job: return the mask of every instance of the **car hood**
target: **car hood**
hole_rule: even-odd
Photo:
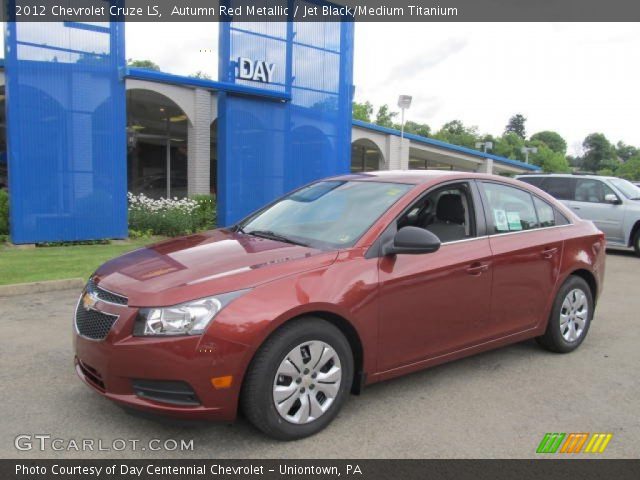
[[[248,288],[289,275],[330,265],[336,259],[337,251],[329,252],[220,229],[169,240],[136,250],[107,262],[96,271],[96,281],[100,287],[128,297],[130,306],[160,306],[173,305],[198,298]]]

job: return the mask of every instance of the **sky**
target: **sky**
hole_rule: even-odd
[[[458,119],[469,125],[476,125],[481,133],[501,134],[510,116],[519,112],[527,118],[526,129],[529,135],[542,130],[555,130],[567,140],[570,154],[579,153],[582,141],[589,133],[602,132],[612,141],[640,146],[640,130],[637,123],[640,113],[640,61],[640,29],[638,23],[356,23],[354,77],[356,101],[370,100],[376,107],[385,103],[394,108],[399,94],[413,95],[413,103],[405,119],[429,124],[435,131],[448,121]],[[153,60],[166,72],[186,75],[202,70],[215,79],[217,75],[217,46],[218,26],[214,23],[127,23],[126,28],[126,57]]]

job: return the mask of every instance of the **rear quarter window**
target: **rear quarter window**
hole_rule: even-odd
[[[519,177],[518,179],[529,184],[533,185],[537,187],[541,187],[542,184],[545,178],[546,177]]]
[[[559,200],[573,200],[575,188],[575,179],[567,177],[546,177],[540,186],[540,188]]]

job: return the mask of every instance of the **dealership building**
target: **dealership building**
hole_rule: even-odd
[[[230,225],[254,209],[284,193],[317,178],[344,173],[392,169],[445,169],[510,175],[538,169],[533,165],[355,120],[350,117],[353,94],[353,23],[236,23],[232,21],[219,24],[218,81],[182,76],[126,66],[123,24],[50,23],[45,33],[33,23],[7,23],[5,60],[0,66],[0,85],[2,120],[0,130],[0,182],[6,182],[7,164],[11,214],[11,238],[14,243],[29,243],[127,237],[127,191],[160,198],[216,193],[219,225]]]

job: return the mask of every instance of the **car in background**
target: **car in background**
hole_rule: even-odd
[[[607,246],[629,248],[634,248],[636,255],[640,256],[640,188],[625,179],[606,176],[575,174],[528,174],[515,177],[539,188],[561,201],[582,218],[593,221],[598,228],[606,234]]]
[[[640,182],[632,182],[633,184],[634,185],[640,188]]]
[[[131,408],[186,418],[232,421],[240,408],[251,423],[267,434],[286,441],[318,433],[335,418],[350,392],[359,392],[362,387],[449,361],[532,338],[551,351],[567,354],[579,347],[587,335],[602,286],[605,266],[605,241],[602,232],[545,193],[521,182],[486,174],[431,171],[413,172],[401,171],[346,175],[315,182],[282,197],[232,226],[169,240],[132,252],[103,264],[91,277],[75,308],[75,371],[86,384],[105,397]],[[570,368],[557,360],[553,368]]]

